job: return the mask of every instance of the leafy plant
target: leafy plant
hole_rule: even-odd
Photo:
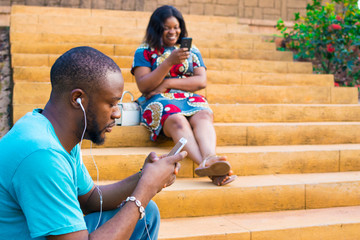
[[[322,4],[322,0],[313,0],[312,4],[308,4],[306,10],[306,16],[302,16],[298,13],[295,13],[295,23],[292,31],[286,27],[282,19],[279,19],[276,26],[281,32],[284,38],[282,48],[294,51],[294,58],[300,61],[309,60],[313,62],[314,72],[319,73],[334,74],[335,78],[335,85],[342,86],[356,86],[360,85],[360,26],[360,11],[357,5],[357,0],[332,0],[328,3]]]

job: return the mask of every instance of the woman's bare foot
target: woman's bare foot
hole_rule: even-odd
[[[237,175],[231,175],[233,174],[231,170],[230,170],[229,174],[222,176],[209,176],[209,177],[215,185],[219,186],[223,186],[232,182],[237,178]]]

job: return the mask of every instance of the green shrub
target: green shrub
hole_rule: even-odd
[[[281,31],[284,38],[283,45],[283,49],[289,49],[294,51],[294,58],[298,60],[309,60],[313,62],[314,72],[319,73],[334,74],[335,78],[335,85],[346,86],[358,86],[360,83],[360,53],[359,49],[360,45],[360,11],[357,5],[357,0],[332,0],[328,3],[322,4],[322,0],[313,0],[312,4],[308,4],[306,10],[306,16],[302,16],[298,13],[295,13],[295,23],[292,30],[285,28],[283,20],[279,18],[276,28]]]

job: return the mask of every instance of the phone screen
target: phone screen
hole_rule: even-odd
[[[182,38],[181,40],[181,44],[180,48],[188,48],[190,50],[192,42],[192,38],[189,38],[185,37],[187,38]]]
[[[180,152],[187,142],[188,141],[184,138],[181,138],[169,153],[168,156],[170,156],[178,154]]]

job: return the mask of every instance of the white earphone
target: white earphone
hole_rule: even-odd
[[[99,195],[100,201],[100,212],[98,222],[95,228],[95,231],[98,227],[101,219],[102,213],[102,208],[103,202],[102,197],[102,193],[99,187],[99,173],[98,168],[96,164],[95,160],[91,152],[92,145],[91,143],[90,152],[91,156],[93,160],[95,167],[97,171],[97,184],[95,185],[97,189]],[[82,141],[87,127],[87,122],[86,113],[84,107],[83,107],[81,98],[77,98],[76,101],[80,106],[84,114],[84,128],[80,142],[80,150],[81,148]]]
[[[81,148],[82,141],[87,127],[87,123],[86,114],[84,107],[83,107],[81,98],[77,98],[76,101],[80,106],[83,112],[84,116],[84,128],[80,142],[80,146]]]

